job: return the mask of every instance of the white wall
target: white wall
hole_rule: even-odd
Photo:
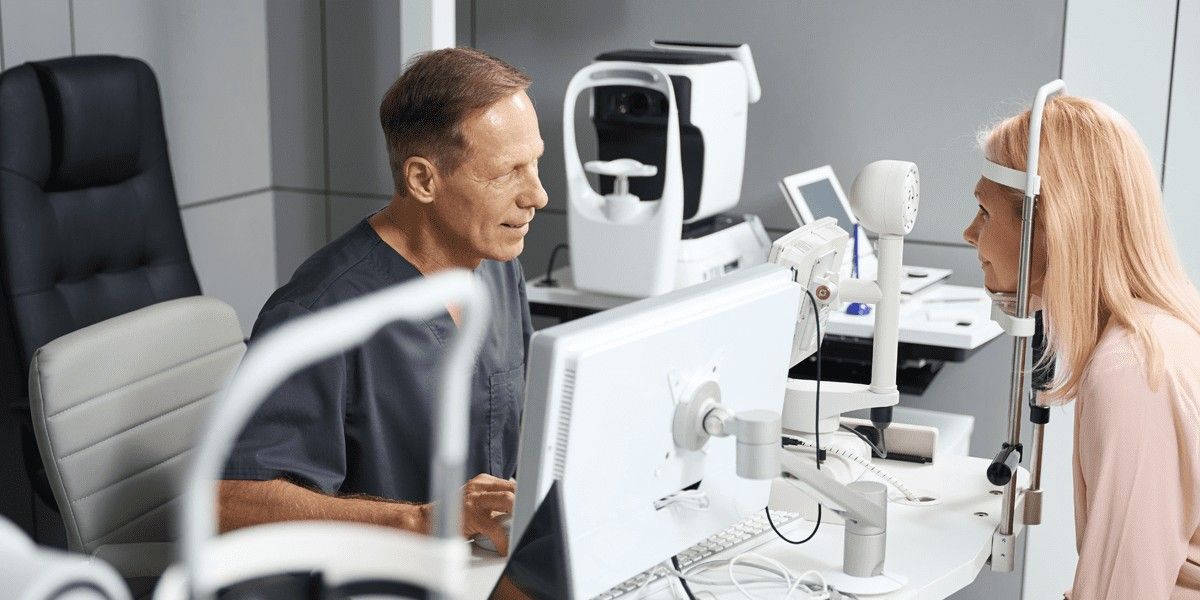
[[[1194,234],[1195,226],[1200,223],[1200,181],[1194,176],[1200,161],[1200,111],[1195,110],[1200,104],[1200,0],[1180,0],[1173,77],[1171,106],[1166,146],[1166,164],[1163,182],[1166,208],[1182,258],[1193,282],[1200,282],[1200,238]]]

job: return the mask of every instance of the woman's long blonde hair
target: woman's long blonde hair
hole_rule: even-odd
[[[1159,308],[1200,332],[1200,295],[1188,277],[1179,258],[1166,220],[1158,180],[1144,145],[1129,122],[1104,103],[1079,97],[1057,96],[1046,103],[1041,130],[1039,172],[1042,181],[1035,219],[1035,234],[1046,248],[1046,269],[1042,292],[1048,347],[1046,357],[1056,360],[1053,388],[1042,397],[1055,404],[1074,399],[1087,366],[1105,328],[1111,323],[1126,327],[1140,343],[1152,388],[1157,389],[1163,379],[1163,352],[1137,308],[1137,299]],[[1001,123],[984,136],[983,151],[989,160],[1017,170],[1025,170],[1030,116],[1028,110]],[[1013,189],[1013,198],[1019,211],[1023,193]]]

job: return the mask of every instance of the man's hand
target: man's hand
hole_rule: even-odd
[[[490,540],[501,556],[507,556],[509,548],[508,533],[501,524],[501,519],[510,519],[515,499],[515,485],[512,481],[502,479],[486,474],[480,474],[468,481],[463,488],[463,514],[462,527],[464,535],[469,538],[477,534],[484,536]]]

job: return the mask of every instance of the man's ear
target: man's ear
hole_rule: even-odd
[[[423,203],[431,203],[434,199],[437,174],[436,166],[430,161],[420,156],[412,156],[405,160],[402,168],[403,178],[409,194],[416,200]]]

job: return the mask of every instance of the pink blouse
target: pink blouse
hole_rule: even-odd
[[[1072,590],[1066,595],[1074,600],[1109,599],[1200,599],[1200,408],[1200,336],[1184,323],[1158,309],[1143,304],[1152,336],[1162,345],[1166,378],[1156,391],[1150,387],[1139,342],[1125,327],[1110,326],[1102,337],[1082,381],[1076,406],[1073,467],[1077,550],[1079,557]]]

